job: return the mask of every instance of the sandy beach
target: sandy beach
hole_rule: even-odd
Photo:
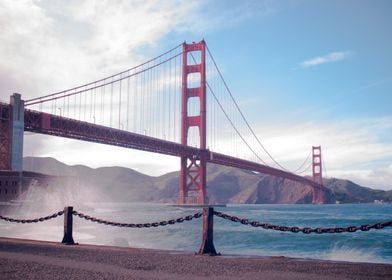
[[[392,265],[386,264],[356,263],[324,261],[278,257],[200,256],[192,252],[168,251],[88,245],[63,245],[58,243],[4,238],[0,238],[0,279],[140,279],[291,279],[392,279]]]

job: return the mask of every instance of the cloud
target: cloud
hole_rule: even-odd
[[[254,130],[270,154],[283,166],[289,170],[294,171],[303,163],[313,146],[321,145],[323,158],[326,169],[325,175],[329,177],[346,178],[369,187],[388,189],[392,189],[392,175],[390,171],[392,159],[392,144],[389,140],[392,136],[392,116],[379,118],[365,118],[327,123],[319,123],[311,122],[299,124],[289,124],[285,123],[270,125],[255,125]],[[242,150],[242,154],[251,160],[251,154],[246,148],[242,149],[243,143],[233,144],[230,140],[223,144],[219,144],[221,152],[230,154],[234,156],[238,156],[237,152]],[[268,165],[279,168],[258,145],[250,140],[251,146]],[[310,175],[312,170],[308,169],[303,175]],[[246,136],[249,140],[252,137]]]
[[[333,52],[326,55],[322,56],[315,57],[308,60],[306,60],[300,64],[301,68],[307,68],[317,66],[323,64],[335,62],[343,60],[348,58],[351,56],[351,52],[347,51],[343,51],[345,52]]]
[[[15,92],[21,93],[26,99],[82,84],[120,71],[138,64],[146,59],[148,49],[155,47],[162,38],[171,33],[181,29],[185,32],[192,26],[184,28],[184,24],[192,10],[197,10],[199,3],[195,1],[98,1],[13,1],[5,0],[0,2],[0,92],[3,100],[8,100],[8,96]],[[172,47],[179,42],[174,42],[168,47]]]
[[[256,17],[265,16],[283,9],[286,5],[267,0],[259,1],[248,1],[244,4],[231,1],[228,10],[227,5],[210,0],[198,1],[163,1],[155,0],[145,1],[111,0],[94,1],[90,0],[80,1],[42,0],[38,1],[28,0],[15,1],[5,0],[0,2],[0,100],[7,101],[13,92],[21,93],[24,100],[73,87],[108,76],[136,65],[176,45],[185,39],[196,40],[205,36],[211,31],[219,29],[227,29],[242,22]],[[163,39],[174,39],[172,42]]]
[[[25,99],[39,96],[69,88],[107,76],[139,64],[159,53],[155,49],[163,51],[176,45],[186,38],[180,34],[203,37],[211,30],[226,28],[256,16],[265,15],[277,9],[270,1],[249,1],[244,5],[237,4],[233,0],[231,9],[225,9],[223,5],[214,1],[160,1],[156,0],[144,1],[111,0],[95,1],[90,0],[80,1],[43,0],[39,1],[25,0],[17,1],[5,0],[0,2],[0,99],[7,101],[13,92],[20,92]],[[165,47],[160,44],[166,37],[182,39],[170,43],[164,42]]]
[[[381,189],[388,190],[392,191],[392,186],[391,182],[392,174],[392,165],[389,165],[371,170],[367,169],[345,170],[338,170],[334,172],[334,177],[341,178],[345,178],[353,181],[358,184],[363,186],[372,188],[376,187]]]

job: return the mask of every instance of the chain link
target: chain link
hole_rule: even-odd
[[[171,225],[178,223],[181,223],[185,221],[189,221],[195,218],[199,218],[202,216],[202,212],[198,212],[192,215],[187,215],[189,216],[182,217],[175,219],[166,220],[166,221],[147,223],[121,223],[104,220],[89,216],[85,214],[81,213],[77,211],[73,211],[73,215],[77,216],[86,220],[94,222],[101,224],[120,227],[139,228],[146,228],[162,226]]]
[[[60,211],[51,215],[39,218],[31,219],[16,219],[3,216],[0,215],[0,219],[3,220],[10,222],[19,223],[36,223],[45,221],[56,218],[64,214],[64,211]]]
[[[319,227],[315,228],[291,226],[293,227],[263,223],[246,219],[216,211],[214,211],[214,215],[224,219],[255,227],[262,227],[263,229],[267,229],[286,232],[289,231],[295,233],[301,232],[305,234],[315,233],[319,234],[330,233],[340,233],[347,232],[352,233],[358,231],[368,231],[371,229],[381,229],[392,226],[392,220],[390,221],[381,222],[370,224],[366,224],[358,226],[337,227],[331,228],[323,228]],[[170,225],[181,223],[185,221],[189,221],[195,218],[199,218],[203,215],[200,211],[192,215],[158,222],[146,223],[121,223],[104,220],[81,213],[77,211],[73,211],[72,214],[86,220],[102,224],[121,227],[138,228],[146,228]],[[64,211],[60,211],[48,216],[32,219],[16,219],[0,215],[0,219],[10,222],[19,223],[35,223],[42,222],[59,217],[64,214]]]
[[[218,211],[214,211],[214,215],[215,215],[221,218],[235,222],[238,222],[245,225],[249,225],[255,227],[261,227],[264,229],[268,229],[285,232],[288,231],[295,233],[301,232],[305,234],[315,233],[319,234],[328,233],[338,233],[347,232],[351,233],[359,230],[362,231],[368,231],[371,229],[382,229],[386,227],[392,226],[392,220],[390,221],[380,222],[372,224],[368,224],[357,226],[340,227],[330,228],[322,228],[320,227],[316,228],[302,227],[304,228],[294,226],[292,227],[276,225],[265,223],[261,223],[257,221],[252,221],[248,219],[243,219],[236,216],[229,215]]]

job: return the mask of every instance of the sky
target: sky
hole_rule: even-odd
[[[392,16],[392,2],[387,0],[343,0],[335,1],[301,0],[273,1],[269,0],[241,1],[226,0],[180,1],[62,1],[2,0],[0,6],[0,100],[8,102],[11,93],[18,92],[26,99],[74,87],[127,69],[160,54],[184,41],[190,42],[205,39],[241,109],[268,151],[284,166],[298,166],[308,154],[312,145],[321,145],[326,170],[324,176],[348,179],[367,187],[392,190]],[[179,169],[179,159],[108,146],[26,133],[24,143],[24,156],[50,156],[69,164],[84,164],[92,167],[105,166],[125,166],[154,176]]]

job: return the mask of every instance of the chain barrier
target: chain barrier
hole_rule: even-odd
[[[31,219],[16,219],[3,216],[0,215],[0,219],[3,220],[10,222],[19,223],[34,223],[43,222],[52,219],[56,218],[64,214],[64,211],[60,211],[51,215],[39,218]]]
[[[79,217],[89,221],[95,222],[101,224],[120,227],[139,228],[146,228],[162,226],[171,225],[178,223],[181,223],[185,221],[189,221],[195,218],[199,218],[202,216],[202,212],[198,212],[192,215],[184,216],[186,217],[181,217],[176,219],[172,219],[164,221],[148,223],[122,223],[109,221],[100,219],[86,215],[77,211],[73,211],[72,214]]]
[[[347,232],[351,233],[355,232],[359,230],[364,231],[368,231],[371,229],[382,229],[386,227],[392,226],[392,220],[390,221],[380,222],[372,224],[368,224],[357,226],[338,227],[332,228],[325,228],[317,227],[319,228],[302,227],[292,226],[294,227],[277,225],[265,223],[261,223],[257,221],[253,221],[248,219],[245,219],[223,213],[222,212],[214,211],[214,215],[224,219],[255,227],[262,227],[263,229],[267,229],[286,232],[289,231],[295,233],[301,232],[305,234],[315,233],[319,234],[328,233],[338,233]]]

